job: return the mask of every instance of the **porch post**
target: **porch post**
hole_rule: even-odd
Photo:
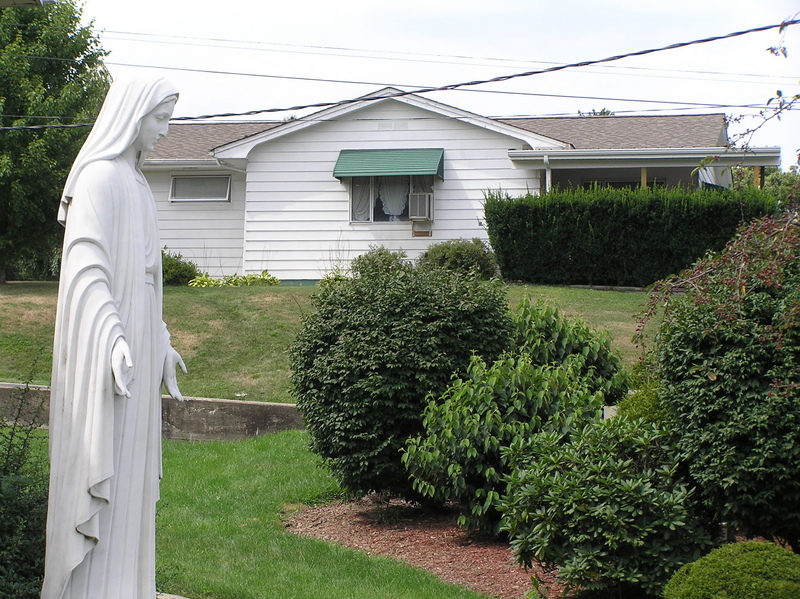
[[[543,160],[545,167],[545,192],[549,192],[552,187],[552,169],[550,166],[549,158],[547,155],[543,155]]]
[[[641,187],[645,188],[648,186],[647,181],[647,167],[641,167],[640,171],[641,181]]]
[[[753,171],[754,179],[754,186],[757,188],[762,188],[764,181],[764,166],[755,166]]]

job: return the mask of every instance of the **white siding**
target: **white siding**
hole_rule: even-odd
[[[196,263],[200,270],[216,277],[243,273],[243,241],[245,194],[245,175],[233,171],[231,183],[231,202],[169,202],[169,189],[172,175],[230,174],[218,171],[210,172],[189,170],[173,172],[157,171],[144,171],[153,192],[158,212],[161,242],[171,253],[180,253],[183,257]]]
[[[488,238],[482,224],[485,191],[501,189],[514,196],[539,190],[539,170],[515,169],[507,155],[508,149],[522,149],[521,140],[398,102],[383,102],[348,114],[339,120],[324,122],[256,146],[249,154],[244,235],[244,273],[259,272],[265,269],[282,280],[317,280],[337,266],[345,267],[355,257],[367,251],[371,245],[382,245],[393,250],[403,250],[414,259],[431,244],[454,238]],[[419,148],[444,148],[444,180],[434,179],[435,211],[431,237],[412,237],[411,222],[349,223],[349,189],[331,174],[341,149]]]

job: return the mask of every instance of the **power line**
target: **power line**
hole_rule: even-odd
[[[379,100],[388,98],[450,90],[508,81],[513,79],[555,72],[563,70],[613,62],[626,58],[645,55],[728,39],[752,33],[765,31],[778,28],[783,28],[800,23],[800,20],[789,20],[779,24],[760,27],[691,41],[672,44],[666,46],[617,55],[600,59],[583,61],[515,74],[436,87],[419,88],[409,91],[402,91],[372,99]],[[371,98],[357,98],[335,102],[324,102],[281,109],[268,109],[249,111],[241,113],[232,113],[209,115],[193,117],[179,117],[174,120],[191,120],[240,116],[253,116],[266,113],[317,108],[323,108],[360,102]]]
[[[221,38],[208,38],[107,30],[102,33],[115,34],[106,37],[123,41],[134,41],[123,37],[114,37],[114,35],[162,39],[144,39],[144,43],[153,43],[195,46],[249,51],[253,50],[275,52],[387,60],[442,64],[485,66],[475,62],[469,63],[462,61],[474,61],[523,64],[563,65],[564,63],[491,57],[437,54],[426,54],[413,52],[372,49],[291,44],[245,40],[233,40]],[[665,73],[683,73],[696,75],[731,76],[767,79],[781,79],[794,80],[796,77],[746,73],[739,73],[718,71],[688,70],[627,66],[609,66],[608,68],[642,71],[657,71]],[[247,46],[267,46],[263,48]],[[369,54],[386,55],[375,56]]]
[[[175,117],[173,121],[205,120],[215,118],[240,117],[262,114],[341,106],[366,101],[376,101],[407,96],[444,91],[460,90],[487,84],[503,82],[519,78],[613,62],[626,58],[640,56],[728,39],[752,33],[765,31],[778,28],[782,29],[800,23],[800,20],[792,19],[779,24],[764,26],[717,36],[672,44],[666,46],[637,51],[594,60],[590,60],[554,66],[546,68],[486,79],[439,86],[427,86],[405,91],[400,91],[377,97],[363,97],[332,102],[322,102],[282,108],[271,108],[233,113],[220,113],[207,115],[186,117]],[[90,126],[89,123],[79,125],[46,125],[11,127],[0,127],[0,131],[7,130],[57,128],[84,126]],[[147,67],[169,70],[176,69],[173,67]],[[202,70],[203,73],[214,73],[214,71]],[[357,82],[335,81],[341,83],[357,83]],[[664,101],[651,101],[644,102],[664,103]],[[145,65],[119,65],[143,67]],[[277,76],[262,75],[272,78]],[[309,78],[296,78],[304,80]]]

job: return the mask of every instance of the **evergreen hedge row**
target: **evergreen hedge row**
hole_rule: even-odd
[[[509,281],[546,284],[645,286],[685,269],[710,250],[719,251],[733,236],[740,224],[774,212],[777,206],[777,199],[762,190],[750,188],[739,191],[660,188],[616,189],[596,187],[589,189],[557,190],[536,196],[530,194],[519,198],[511,198],[499,192],[488,193],[485,203],[485,218],[491,243],[504,278]]]

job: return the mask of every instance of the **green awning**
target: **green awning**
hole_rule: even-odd
[[[341,150],[333,172],[334,177],[340,178],[347,177],[422,175],[436,175],[440,178],[444,179],[443,154],[444,150],[440,148],[426,148],[424,149],[388,149],[366,150]]]

